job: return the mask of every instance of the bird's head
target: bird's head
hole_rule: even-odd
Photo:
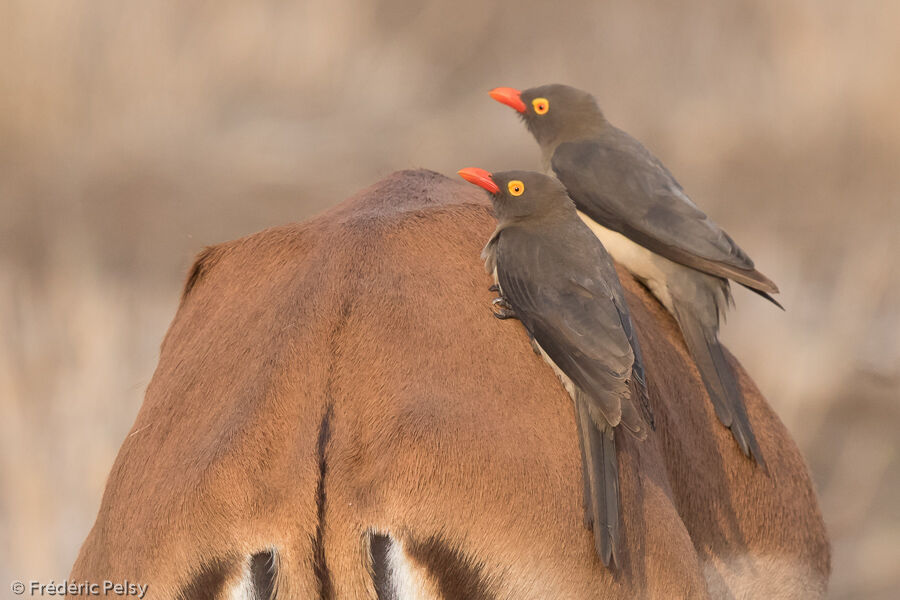
[[[518,112],[531,132],[542,147],[554,146],[562,142],[585,138],[595,134],[607,124],[593,96],[586,92],[566,85],[552,84],[532,88],[521,91],[513,88],[501,87],[491,90],[489,94],[494,99],[512,108]]]
[[[497,219],[501,222],[535,216],[542,216],[562,211],[574,211],[574,206],[561,183],[555,178],[534,171],[507,171],[492,173],[480,168],[467,168],[457,171],[459,175],[467,181],[483,188],[489,193]]]

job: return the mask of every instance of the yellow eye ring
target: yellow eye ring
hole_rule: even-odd
[[[521,196],[524,192],[524,185],[522,181],[518,180],[512,180],[507,185],[509,192],[512,196]]]
[[[549,102],[546,98],[540,97],[532,100],[532,105],[535,113],[539,115],[545,115],[549,110]]]

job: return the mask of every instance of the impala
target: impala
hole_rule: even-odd
[[[553,373],[533,351],[521,325],[492,317],[490,281],[478,257],[495,224],[482,192],[430,171],[396,173],[333,209],[304,223],[275,228],[203,250],[189,273],[178,312],[162,344],[159,363],[142,406],[111,470],[98,516],[73,568],[71,580],[126,580],[148,585],[147,598],[491,599],[674,598],[798,598],[823,597],[830,569],[829,545],[807,468],[784,426],[734,359],[751,421],[768,464],[768,475],[742,454],[717,419],[673,319],[626,271],[619,271],[644,351],[656,428],[643,443],[619,437],[623,554],[615,571],[602,567],[583,519],[581,470],[572,403]]]

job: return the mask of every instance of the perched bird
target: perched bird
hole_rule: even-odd
[[[737,380],[718,340],[718,329],[728,305],[732,303],[729,279],[736,281],[781,307],[769,294],[778,292],[776,285],[754,267],[754,263],[729,235],[697,208],[665,166],[637,140],[608,122],[591,94],[568,86],[548,85],[521,91],[510,88],[497,88],[489,92],[492,98],[517,110],[542,149],[544,170],[560,179],[576,206],[580,216],[615,259],[642,281],[676,319],[721,423],[730,428],[741,450],[765,469],[765,462],[751,427]]]
[[[639,439],[644,439],[652,422],[642,358],[624,295],[613,265],[602,244],[578,218],[574,205],[557,179],[536,172],[512,171],[492,174],[482,169],[468,168],[458,172],[465,179],[489,191],[498,224],[482,254],[487,271],[493,274],[501,296],[496,302],[502,305],[501,318],[518,317],[530,336],[535,350],[550,364],[573,399],[582,458],[586,526],[593,526],[595,547],[605,566],[618,561],[620,519],[617,460],[614,432],[620,425]]]

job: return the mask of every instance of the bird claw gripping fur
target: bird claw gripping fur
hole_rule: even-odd
[[[517,318],[515,311],[505,298],[503,296],[496,298],[492,301],[492,310],[495,317],[502,320],[513,318]]]
[[[511,306],[508,302],[505,297],[501,296],[496,298],[492,301],[492,306],[499,307],[503,309],[512,310]]]
[[[500,309],[495,309],[493,313],[495,317],[501,320],[511,319],[516,319],[518,318],[514,311],[508,309],[498,308]]]

